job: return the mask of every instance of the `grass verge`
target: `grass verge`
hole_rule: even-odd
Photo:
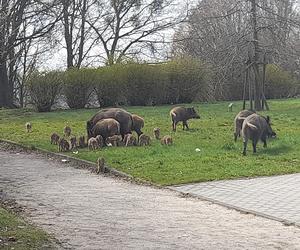
[[[143,131],[151,136],[154,127],[160,127],[162,136],[168,134],[173,137],[174,145],[169,147],[160,145],[160,142],[153,139],[150,147],[132,147],[106,148],[102,150],[91,152],[86,149],[79,150],[78,155],[67,153],[76,157],[94,162],[100,156],[105,158],[109,166],[139,178],[163,185],[179,184],[183,183],[249,177],[274,175],[300,172],[300,99],[291,99],[287,100],[269,100],[271,111],[261,113],[271,115],[273,127],[279,137],[268,140],[268,148],[264,148],[259,144],[257,154],[253,154],[250,142],[246,158],[242,154],[242,142],[240,138],[237,143],[233,143],[233,119],[242,106],[241,102],[234,102],[234,112],[227,112],[227,102],[221,102],[210,104],[193,104],[201,116],[201,120],[190,120],[190,131],[183,131],[180,124],[176,133],[172,132],[169,114],[171,106],[145,107],[124,107],[129,111],[145,118],[145,127]],[[97,111],[96,109],[84,110],[69,110],[46,113],[38,113],[25,109],[0,110],[0,138],[11,140],[27,146],[32,146],[57,152],[57,147],[50,144],[49,140],[51,132],[57,132],[61,135],[66,122],[73,128],[73,134],[78,136],[86,134],[85,127],[86,121]],[[33,127],[32,133],[26,133],[24,125],[28,121],[32,123]]]
[[[17,250],[38,249],[54,249],[54,245],[51,241],[49,236],[42,230],[32,226],[27,223],[17,215],[6,209],[0,206],[0,249],[13,249]]]

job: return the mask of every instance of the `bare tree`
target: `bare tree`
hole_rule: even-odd
[[[63,11],[62,23],[64,32],[63,35],[66,46],[67,56],[67,68],[71,68],[73,67],[80,68],[84,59],[85,59],[89,52],[92,48],[94,44],[93,42],[90,42],[91,27],[87,25],[86,21],[89,11],[93,12],[94,10],[89,10],[96,4],[94,0],[61,0]]]
[[[245,80],[252,85],[248,88],[249,92],[249,99],[254,98],[254,105],[257,110],[262,108],[265,100],[264,95],[264,74],[265,66],[260,67],[268,62],[276,63],[285,67],[290,67],[296,63],[299,57],[299,50],[296,54],[297,43],[299,46],[299,14],[295,0],[281,0],[283,1],[271,0],[266,1],[260,0],[230,0],[225,2],[220,0],[202,0],[194,10],[186,25],[177,32],[174,38],[174,46],[173,51],[175,55],[187,54],[201,59],[211,64],[215,75],[215,86],[216,96],[225,97],[229,95],[234,98],[241,98],[241,94],[246,91],[242,84]],[[245,76],[247,71],[250,71],[247,77]],[[231,94],[237,92],[235,96]]]
[[[87,21],[94,32],[96,37],[96,41],[101,43],[105,53],[103,57],[108,65],[121,62],[124,57],[129,56],[133,57],[144,52],[145,48],[152,50],[153,53],[157,44],[164,42],[165,36],[163,32],[181,22],[185,19],[185,13],[180,13],[178,6],[177,9],[177,13],[173,12],[178,3],[173,0],[111,0],[109,1],[98,2],[93,8],[95,12],[90,15]]]
[[[58,21],[59,17],[55,15],[53,11],[56,5],[56,1],[41,1],[3,0],[0,3],[0,34],[1,32],[0,41],[0,107],[13,107],[14,82],[15,68],[15,64],[17,56],[16,52],[16,48],[29,39],[34,39],[42,36],[48,33],[53,28],[55,23]],[[22,31],[22,27],[25,25],[32,28],[26,30],[28,31],[25,35]]]

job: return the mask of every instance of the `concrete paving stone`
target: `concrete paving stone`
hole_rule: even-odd
[[[246,179],[222,181],[207,182],[174,186],[169,188],[185,193],[196,195],[222,203],[226,203],[230,206],[238,207],[244,210],[252,210],[266,215],[275,217],[279,220],[289,220],[300,225],[300,174],[290,174],[292,175],[287,175],[268,177],[262,177],[250,179]]]

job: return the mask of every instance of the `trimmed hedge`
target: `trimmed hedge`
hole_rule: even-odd
[[[163,67],[168,75],[167,98],[167,103],[189,103],[196,100],[199,101],[208,101],[211,91],[209,84],[209,75],[210,73],[205,65],[199,61],[191,58],[183,58],[171,61],[163,65]]]
[[[95,70],[88,68],[77,69],[73,68],[75,69],[70,69],[65,72],[63,79],[63,91],[66,98],[66,101],[69,107],[73,109],[77,109],[84,108],[87,103],[89,102],[89,98],[92,92],[95,79]]]
[[[95,81],[93,86],[97,96],[98,101],[101,107],[121,105],[127,104],[127,77],[126,66],[119,64],[121,65],[116,65],[99,68],[95,70]]]
[[[57,97],[61,90],[62,78],[62,73],[57,71],[45,72],[41,72],[35,71],[31,73],[27,81],[26,80],[26,85],[29,91],[31,103],[35,106],[38,112],[49,112],[56,101]]]
[[[162,104],[166,102],[166,98],[168,94],[168,78],[167,74],[164,70],[163,65],[158,65],[136,64],[128,64],[126,68],[127,68],[127,100],[130,105],[142,105],[140,106],[151,105]]]
[[[121,105],[156,105],[161,104],[191,102],[197,98],[198,101],[207,101],[210,95],[208,92],[210,91],[207,79],[208,74],[204,64],[191,59],[181,59],[161,64],[140,64],[134,63],[122,64],[104,67],[95,70],[95,79],[94,88],[99,102],[102,107]]]
[[[84,108],[88,103],[93,90],[101,107],[124,105],[155,105],[166,104],[189,103],[193,101],[207,101],[218,99],[241,99],[242,91],[242,84],[226,84],[219,87],[217,92],[213,85],[213,75],[206,65],[199,61],[189,58],[182,58],[160,64],[143,64],[131,63],[95,68],[70,69],[63,73],[55,71],[49,72],[33,72],[30,77],[27,84],[33,104],[35,105],[38,111],[50,111],[52,105],[54,104],[58,94],[62,94],[66,97],[66,101],[70,108]],[[299,94],[300,86],[299,82],[290,73],[275,65],[268,65],[266,73],[266,98],[282,98],[291,97]],[[226,94],[221,98],[218,91]]]
[[[278,66],[273,64],[267,66],[266,71],[266,97],[270,99],[278,98],[282,98],[293,97],[299,94],[300,89],[300,85],[298,81],[288,72],[284,70]]]

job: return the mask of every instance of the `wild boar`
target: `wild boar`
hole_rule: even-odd
[[[172,120],[172,127],[173,131],[176,131],[176,126],[178,122],[182,121],[183,123],[183,130],[184,130],[186,126],[186,129],[189,129],[187,122],[187,120],[192,119],[200,119],[200,117],[195,110],[194,107],[189,108],[181,107],[175,107],[170,111],[170,115]]]
[[[72,136],[70,139],[71,149],[72,150],[77,148],[77,140],[76,136]]]
[[[119,146],[123,146],[124,144],[124,142],[122,140],[122,136],[120,135],[114,135],[112,136],[111,136],[107,138],[106,139],[105,141],[107,146],[115,146],[113,147]]]
[[[59,140],[58,147],[59,152],[64,152],[69,151],[70,147],[70,145],[68,141],[66,139],[62,138]]]
[[[256,153],[256,146],[258,141],[260,140],[264,143],[263,147],[267,147],[267,143],[266,141],[267,137],[274,137],[277,135],[276,134],[272,129],[270,124],[270,120],[269,116],[265,117],[262,116],[254,113],[246,118],[243,123],[242,127],[242,131],[241,131],[243,139],[243,155],[246,155],[247,143],[249,139],[252,140],[253,149],[253,153]]]
[[[65,136],[68,137],[71,135],[71,128],[69,126],[65,126],[64,128],[64,132],[63,130]]]
[[[97,160],[97,174],[102,173],[106,172],[105,171],[105,161],[103,157],[99,158]]]
[[[144,134],[141,134],[139,137],[139,145],[141,146],[145,146],[150,145],[150,141],[151,141],[150,137]]]
[[[138,136],[139,137],[143,132],[141,130],[144,126],[144,119],[141,117],[137,115],[133,114],[132,115],[132,119],[133,123],[132,130],[136,132]]]
[[[55,145],[59,145],[58,144],[60,137],[57,133],[53,133],[50,137],[50,143]]]
[[[124,143],[126,147],[131,146],[136,146],[137,144],[137,139],[133,136],[135,135],[130,134],[126,134],[123,140]]]
[[[164,136],[161,140],[161,144],[164,145],[172,145],[173,144],[173,140],[171,136],[168,135]]]
[[[98,149],[98,142],[96,138],[92,137],[88,140],[88,149],[90,150],[94,150]]]
[[[120,134],[120,123],[114,119],[110,118],[106,118],[108,119],[103,119],[98,121],[93,127],[91,131],[91,133],[95,138],[97,135],[101,135],[104,141],[109,137],[111,136]]]
[[[86,147],[85,136],[80,136],[78,142],[79,148],[83,148]]]
[[[124,137],[125,134],[130,133],[133,126],[133,123],[131,114],[125,110],[120,108],[108,108],[110,109],[105,109],[101,110],[97,113],[88,121],[87,122],[87,127],[86,125],[88,138],[92,137],[94,136],[92,130],[96,123],[101,120],[105,119],[110,118],[114,119],[119,122],[120,126],[120,134]]]
[[[237,141],[237,137],[240,137],[240,134],[244,120],[249,116],[255,113],[255,111],[249,110],[241,110],[236,116],[234,120],[234,128],[235,130],[234,135],[234,139],[235,143]]]
[[[27,133],[32,132],[32,124],[29,122],[28,121],[25,125],[25,126]]]
[[[153,133],[155,138],[159,140],[160,138],[160,128],[157,127],[153,129]]]
[[[95,137],[98,143],[99,148],[103,148],[104,144],[104,140],[102,136],[100,135],[98,135]]]

